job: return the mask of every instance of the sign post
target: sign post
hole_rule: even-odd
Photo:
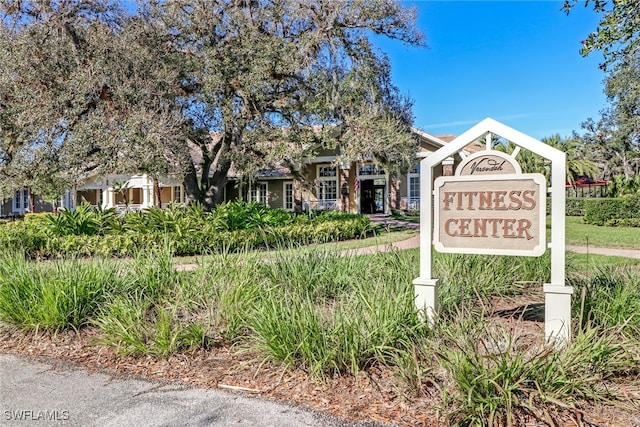
[[[551,281],[543,287],[545,295],[545,339],[561,343],[570,340],[572,286],[565,286],[565,154],[558,150],[491,119],[486,119],[421,161],[420,197],[421,201],[420,226],[420,276],[414,280],[416,308],[432,323],[438,310],[438,279],[432,276],[432,249],[442,252],[454,253],[529,256],[541,256],[549,246],[551,250]],[[522,147],[552,161],[551,188],[547,189],[545,176],[538,174],[523,174],[516,158]],[[433,168],[459,151],[465,157],[456,169],[454,176],[443,176],[433,180]],[[507,154],[492,150],[491,134],[500,136],[517,145],[513,153]],[[486,150],[466,157],[462,149],[482,136],[487,136]],[[546,194],[551,194],[551,242],[546,244]]]

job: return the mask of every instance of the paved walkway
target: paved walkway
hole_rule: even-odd
[[[235,394],[218,390],[189,387],[183,384],[148,380],[114,377],[101,373],[91,373],[83,369],[65,367],[65,365],[33,360],[25,357],[0,353],[0,426],[26,427],[31,426],[123,427],[172,426],[292,426],[327,426],[332,427],[366,425],[349,423],[318,412],[287,404]],[[366,423],[367,427],[379,424]]]

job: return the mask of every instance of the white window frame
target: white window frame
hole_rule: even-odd
[[[419,171],[420,163],[414,165],[410,171],[407,175],[407,202],[408,200],[407,208],[410,210],[415,210],[419,209],[420,203],[420,175]],[[412,194],[411,184],[414,179],[418,179],[417,188],[417,196]]]
[[[290,211],[294,210],[295,201],[294,192],[294,188],[293,181],[284,181],[283,184],[283,209]],[[288,193],[287,187],[290,187],[290,193]]]
[[[338,208],[339,196],[339,184],[338,169],[337,165],[327,164],[318,164],[316,170],[316,179],[318,183],[317,192],[317,201],[318,199],[317,209],[323,210],[330,209],[334,209]],[[334,183],[335,187],[335,198],[327,198],[327,193],[325,185],[329,183]],[[332,169],[336,172],[330,176],[320,176],[321,172],[324,168]]]
[[[177,186],[172,186],[171,189],[172,198],[172,202],[182,204],[186,203],[185,202],[185,194],[184,187],[181,185]]]
[[[249,185],[247,195],[247,201],[249,202],[254,201],[268,205],[269,194],[268,187],[268,182],[264,181],[265,182],[255,182]]]
[[[29,206],[29,190],[25,188],[15,192],[12,201],[12,213],[23,213],[28,212]]]

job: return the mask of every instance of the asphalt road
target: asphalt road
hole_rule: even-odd
[[[91,373],[82,369],[0,353],[0,426],[15,426],[19,427],[42,426],[122,427],[163,426],[342,426],[366,425],[348,423],[317,412],[286,404],[253,398],[218,390],[193,388],[181,384],[135,379],[114,378],[103,373]]]

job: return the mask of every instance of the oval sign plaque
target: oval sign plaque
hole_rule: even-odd
[[[522,174],[520,165],[516,162],[514,158],[502,152],[490,151],[492,152],[478,152],[468,157],[457,167],[455,176],[474,176],[491,175],[514,174]]]

